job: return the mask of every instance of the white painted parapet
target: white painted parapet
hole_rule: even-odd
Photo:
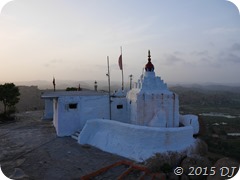
[[[188,115],[180,115],[180,123],[181,123],[185,126],[189,126],[193,127],[193,132],[194,134],[198,134],[199,132],[199,125],[198,116],[190,114]]]
[[[138,161],[142,161],[152,156],[156,153],[162,153],[170,151],[181,152],[187,150],[189,147],[194,145],[195,141],[193,137],[193,129],[191,126],[174,128],[166,128],[152,127],[142,126],[124,123],[119,122],[111,120],[101,119],[95,119],[93,120],[88,120],[86,124],[80,134],[78,141],[81,144],[88,144],[96,147],[104,151],[116,154],[134,160]]]

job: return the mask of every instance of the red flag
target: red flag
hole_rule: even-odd
[[[122,55],[120,55],[119,58],[118,62],[120,70],[122,70]]]

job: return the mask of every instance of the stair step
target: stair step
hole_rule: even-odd
[[[78,137],[80,133],[80,131],[76,131],[75,133],[71,135],[72,138],[76,140],[78,140]]]

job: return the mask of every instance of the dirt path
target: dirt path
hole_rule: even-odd
[[[120,160],[124,160],[125,158],[107,153],[92,147],[86,146],[82,146],[75,140],[69,137],[65,137],[61,138],[57,137],[53,125],[52,127],[52,122],[46,121],[42,121],[41,119],[43,112],[41,111],[31,111],[33,112],[28,112],[17,114],[18,119],[16,122],[7,124],[0,124],[0,162],[2,170],[5,175],[9,177],[14,174],[15,168],[20,168],[17,170],[23,171],[25,175],[25,179],[34,179],[58,180],[79,179],[80,177],[98,169],[111,164]],[[24,177],[22,173],[19,177]]]

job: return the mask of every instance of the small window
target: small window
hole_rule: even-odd
[[[117,105],[117,109],[123,109],[123,105]]]
[[[69,105],[69,109],[77,109],[77,103],[72,103],[70,104]]]

